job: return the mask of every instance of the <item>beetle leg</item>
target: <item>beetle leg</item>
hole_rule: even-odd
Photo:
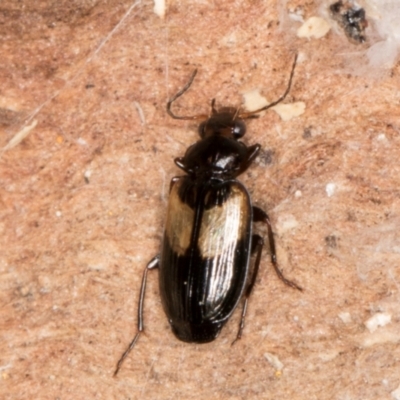
[[[245,317],[247,312],[248,302],[250,295],[252,291],[258,274],[261,258],[262,250],[264,243],[264,241],[262,237],[256,234],[252,235],[252,247],[251,252],[252,254],[257,253],[252,275],[250,282],[245,291],[244,296],[245,298],[241,316],[241,319],[236,339],[232,343],[232,345],[241,338],[243,331],[245,323]]]
[[[153,269],[158,268],[159,264],[159,255],[155,256],[147,265],[143,273],[140,293],[139,297],[138,314],[138,330],[135,336],[127,348],[118,361],[114,374],[115,377],[118,373],[124,360],[129,354],[135,345],[140,335],[144,331],[143,316],[143,309],[145,293],[147,280],[147,275],[149,270]]]
[[[253,145],[249,147],[248,146],[247,163],[249,166],[254,160],[257,156],[261,148],[261,145],[257,143]]]
[[[236,175],[237,176],[241,174],[246,171],[248,167],[252,164],[254,160],[257,156],[261,148],[261,144],[255,144],[247,148],[247,157],[245,161],[241,164],[238,171]]]
[[[269,218],[267,214],[261,209],[257,207],[253,206],[253,222],[263,222],[267,224],[268,232],[268,237],[271,256],[271,261],[276,273],[281,281],[282,281],[287,285],[298,290],[302,291],[303,289],[295,283],[285,278],[283,274],[279,268],[277,261],[275,243],[271,223]]]
[[[171,192],[171,191],[173,187],[176,183],[181,177],[173,177],[170,182],[169,192]]]

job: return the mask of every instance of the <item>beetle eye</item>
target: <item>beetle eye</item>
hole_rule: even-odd
[[[235,121],[232,131],[232,134],[235,139],[239,139],[239,138],[243,137],[246,132],[246,126],[244,122],[240,120],[236,120],[238,121]]]
[[[201,123],[198,128],[198,133],[201,138],[204,138],[205,133],[206,121],[205,121]]]

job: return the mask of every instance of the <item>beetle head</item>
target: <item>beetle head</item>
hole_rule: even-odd
[[[237,140],[244,136],[246,132],[246,126],[243,119],[239,118],[238,109],[227,107],[222,108],[218,111],[214,108],[215,103],[215,99],[212,100],[212,113],[210,117],[199,125],[198,132],[201,138],[204,138],[215,135],[220,135]]]

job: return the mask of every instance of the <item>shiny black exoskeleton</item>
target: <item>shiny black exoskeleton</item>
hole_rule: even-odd
[[[137,334],[118,362],[115,374],[119,371],[121,364],[135,344],[143,330],[143,305],[148,271],[158,267],[160,293],[163,307],[176,338],[186,342],[203,343],[213,341],[229,318],[243,297],[244,303],[237,339],[241,337],[243,329],[248,300],[257,276],[264,242],[261,236],[253,233],[253,222],[263,222],[267,224],[271,261],[278,276],[286,285],[302,290],[299,286],[284,277],[278,267],[272,230],[270,220],[264,211],[252,205],[247,189],[235,178],[250,166],[260,150],[260,145],[256,144],[248,147],[240,141],[246,130],[244,120],[282,101],[289,92],[294,71],[295,59],[287,89],[280,99],[256,111],[244,112],[231,108],[216,109],[213,99],[211,116],[201,116],[186,117],[176,116],[171,110],[171,104],[189,88],[194,78],[196,71],[187,85],[167,103],[167,112],[174,119],[203,119],[198,129],[201,140],[189,147],[184,157],[175,159],[175,164],[187,174],[172,179],[162,248],[160,255],[151,260],[144,271],[139,301]],[[250,256],[255,255],[254,266],[250,265]]]

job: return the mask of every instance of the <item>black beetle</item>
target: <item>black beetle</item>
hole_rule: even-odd
[[[248,147],[238,140],[246,133],[244,119],[257,117],[256,114],[281,102],[289,93],[296,63],[296,56],[285,93],[276,101],[255,111],[245,112],[232,108],[216,109],[213,98],[211,115],[177,116],[171,110],[172,103],[188,90],[193,81],[197,71],[194,72],[190,80],[167,104],[167,112],[173,119],[192,120],[203,120],[199,127],[200,140],[188,148],[184,157],[175,159],[175,164],[188,175],[173,178],[171,182],[168,209],[161,254],[152,259],[144,270],[139,298],[138,315],[138,332],[118,362],[114,375],[118,373],[122,363],[134,346],[143,330],[143,307],[148,270],[160,267],[159,286],[163,307],[175,336],[184,342],[205,343],[214,340],[243,297],[244,302],[240,325],[236,340],[241,337],[249,298],[257,276],[264,242],[262,237],[253,233],[253,222],[263,222],[267,225],[272,264],[279,278],[287,285],[302,291],[298,285],[286,279],[278,267],[272,228],[268,215],[260,208],[253,206],[246,188],[235,178],[246,170],[255,159],[261,147],[258,143]],[[255,254],[254,266],[250,268],[250,257]]]

